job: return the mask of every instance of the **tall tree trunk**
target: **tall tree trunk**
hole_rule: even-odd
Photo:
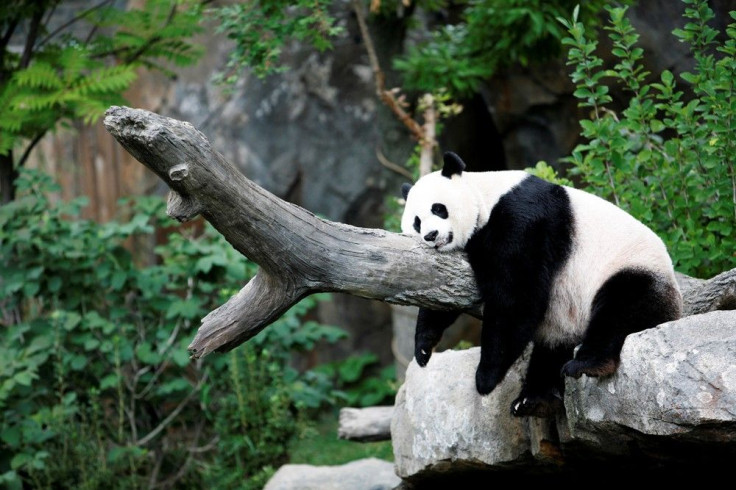
[[[0,155],[0,203],[5,204],[14,200],[15,198],[15,181],[17,177],[17,172],[14,167],[13,162],[13,153],[11,152],[5,155]]]

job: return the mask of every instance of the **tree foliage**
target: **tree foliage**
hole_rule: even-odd
[[[141,7],[122,10],[112,1],[101,1],[62,23],[51,24],[55,10],[63,0],[13,0],[0,5],[0,165],[5,167],[5,176],[12,174],[11,170],[24,164],[31,150],[45,134],[61,125],[71,125],[76,119],[88,123],[96,121],[110,105],[123,103],[122,93],[136,80],[138,68],[159,69],[171,74],[165,65],[182,66],[194,62],[202,52],[192,41],[192,36],[200,31],[201,7],[196,0],[146,0]],[[12,153],[19,149],[23,149],[17,156]]]
[[[587,24],[593,27],[598,24],[598,15],[609,0],[600,0],[581,2],[573,0],[469,0],[463,10],[459,22],[446,25],[432,32],[429,39],[409,48],[406,55],[395,59],[394,66],[404,74],[405,87],[425,91],[433,91],[442,86],[457,96],[467,96],[477,90],[480,84],[492,76],[497,70],[518,64],[526,65],[534,61],[541,61],[558,56],[561,52],[561,41],[565,34],[564,28],[555,20],[561,16],[567,16],[578,3],[582,4],[581,17],[585,18]]]
[[[234,48],[229,55],[226,71],[218,75],[218,80],[233,84],[239,77],[246,66],[252,68],[255,74],[260,77],[286,69],[281,58],[283,47],[292,41],[303,41],[321,51],[332,47],[330,38],[342,31],[329,12],[331,0],[301,0],[294,2],[279,0],[260,0],[251,2],[235,3],[210,9],[209,13],[218,21],[217,31],[226,34],[227,38],[234,42]]]
[[[46,488],[153,487],[160,484],[186,488],[202,487],[259,489],[278,463],[286,461],[288,441],[305,425],[305,412],[334,404],[348,396],[335,389],[329,373],[297,370],[290,365],[292,353],[312,349],[318,341],[332,343],[346,336],[343,330],[305,319],[320,297],[308,297],[242,348],[204,363],[191,361],[187,348],[201,318],[232,295],[256,272],[256,266],[243,257],[207,224],[202,233],[193,228],[174,231],[155,249],[152,262],[130,253],[129,243],[150,243],[155,232],[170,223],[160,198],[141,198],[120,204],[130,219],[102,224],[78,218],[86,199],[53,203],[47,193],[59,188],[47,176],[27,169],[20,172],[17,200],[0,207],[0,329],[0,485],[4,488]]]
[[[682,0],[687,5],[685,16],[688,20],[684,28],[672,31],[676,39],[689,45],[695,62],[694,70],[680,76],[692,88],[692,95],[686,96],[672,72],[666,70],[653,79],[643,66],[644,51],[636,45],[639,36],[626,16],[627,9],[623,7],[608,7],[610,21],[606,27],[617,63],[612,69],[606,69],[602,60],[596,54],[597,42],[575,15],[571,20],[559,19],[570,34],[563,41],[569,48],[568,61],[580,106],[590,111],[590,117],[581,121],[583,141],[564,162],[570,165],[569,176],[578,178],[587,189],[616,203],[653,228],[665,241],[680,272],[699,277],[709,277],[733,267],[736,260],[736,174],[734,170],[736,153],[736,23],[729,24],[722,45],[717,42],[718,32],[708,25],[715,16],[705,0]],[[627,107],[619,113],[614,112],[607,82],[620,84],[629,96]],[[729,15],[736,20],[736,10]]]

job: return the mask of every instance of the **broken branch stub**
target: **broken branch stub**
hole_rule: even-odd
[[[407,236],[378,229],[366,229],[325,220],[298,206],[282,200],[250,181],[211,146],[205,136],[188,123],[165,117],[144,110],[113,106],[108,109],[104,122],[106,128],[127,151],[161,178],[170,188],[167,213],[178,221],[187,221],[200,214],[212,224],[236,250],[260,266],[258,274],[226,303],[206,316],[189,347],[193,357],[198,358],[215,351],[225,352],[250,339],[302,298],[315,292],[340,292],[396,304],[423,306],[438,309],[464,309],[479,317],[479,296],[470,266],[462,253],[439,254],[418,244]]]

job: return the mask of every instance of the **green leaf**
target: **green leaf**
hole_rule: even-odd
[[[656,119],[652,119],[650,122],[650,127],[653,133],[658,133],[664,130],[665,128],[665,124],[660,121]]]
[[[0,434],[0,439],[11,448],[15,448],[19,447],[21,440],[21,429],[17,426],[9,426],[4,428]]]
[[[82,355],[75,355],[72,359],[70,365],[72,369],[76,371],[80,371],[87,366],[87,357]]]
[[[142,362],[149,364],[156,364],[161,362],[161,357],[158,353],[154,352],[150,343],[146,341],[138,345],[135,351],[136,353],[136,357]]]
[[[191,363],[190,355],[187,349],[175,349],[171,354],[171,358],[175,364],[181,367],[185,367]]]
[[[171,319],[179,317],[190,319],[196,318],[200,316],[201,308],[201,300],[196,298],[191,298],[187,299],[175,299],[167,309],[166,318]]]
[[[13,470],[19,469],[25,466],[30,463],[33,459],[31,455],[27,453],[17,453],[11,460],[10,465]]]
[[[119,377],[115,374],[109,374],[105,376],[100,380],[100,384],[99,386],[101,390],[103,390],[117,386],[119,381]]]
[[[13,380],[18,384],[24,386],[31,386],[33,380],[38,378],[37,374],[29,371],[24,371],[17,373],[13,376]]]

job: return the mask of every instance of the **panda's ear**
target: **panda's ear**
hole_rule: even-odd
[[[444,165],[442,170],[441,175],[445,177],[450,178],[454,175],[460,175],[465,168],[465,164],[459,156],[453,152],[444,152]]]
[[[403,183],[401,187],[401,192],[404,199],[407,199],[408,197],[409,190],[411,189],[412,185],[413,184],[407,183]]]

